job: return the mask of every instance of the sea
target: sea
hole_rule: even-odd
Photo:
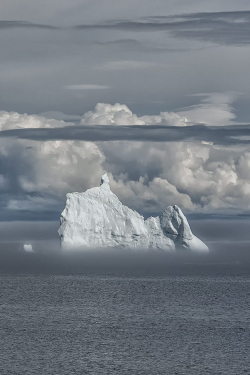
[[[126,267],[118,272],[92,268],[90,272],[78,268],[76,272],[61,270],[45,272],[39,270],[35,273],[28,271],[0,272],[0,375],[11,375],[126,375],[237,375],[250,374],[250,274],[243,264],[225,265],[175,265],[166,269],[162,268],[157,273],[157,267],[152,270],[149,264],[139,271],[135,266],[132,272]]]

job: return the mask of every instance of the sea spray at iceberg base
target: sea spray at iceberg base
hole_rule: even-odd
[[[103,174],[100,186],[89,189],[81,193],[76,192],[67,194],[66,206],[61,215],[59,232],[62,249],[67,250],[74,249],[107,248],[153,249],[157,249],[165,251],[174,252],[180,250],[190,250],[202,252],[208,252],[208,247],[198,238],[193,234],[186,218],[179,207],[175,205],[167,207],[160,216],[154,217],[150,217],[146,220],[137,212],[122,204],[116,195],[111,191],[107,174]]]

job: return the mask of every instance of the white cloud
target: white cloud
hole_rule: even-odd
[[[168,125],[183,126],[187,125],[187,120],[185,116],[182,116],[177,113],[169,112],[163,112],[158,115],[152,116],[138,116],[131,111],[126,105],[117,103],[113,105],[109,104],[102,103],[98,103],[95,107],[93,111],[89,111],[84,114],[81,121],[81,124],[86,125],[155,125]]]
[[[210,94],[201,94],[196,96],[202,97],[201,103],[189,107],[175,112],[164,112],[154,115],[149,115],[139,116],[130,110],[127,105],[116,103],[117,104],[98,103],[95,107],[93,111],[86,112],[82,117],[81,124],[88,125],[164,125],[183,126],[197,124],[203,124],[216,126],[233,124],[233,120],[235,119],[234,109],[232,105],[233,101],[236,99],[237,95],[233,93],[214,93]]]
[[[105,169],[109,172],[113,189],[126,204],[142,212],[151,213],[161,211],[163,207],[174,203],[178,204],[187,212],[229,212],[250,210],[250,151],[243,147],[215,146],[210,143],[202,143],[180,142],[176,143],[110,142],[97,143],[74,141],[56,141],[38,142],[21,139],[0,139],[0,180],[1,206],[5,205],[10,210],[32,210],[40,213],[45,209],[55,209],[59,202],[62,206],[66,192],[84,190],[99,183],[100,176]],[[144,125],[153,124],[167,124],[185,126],[187,122],[184,116],[179,113],[164,112],[155,116],[137,116],[125,105],[98,104],[93,111],[88,112],[82,116],[82,124]],[[35,115],[20,114],[12,112],[0,112],[0,130],[19,128],[50,128],[66,126],[72,124]],[[220,97],[212,95],[199,105],[210,106],[210,110],[203,112],[202,123],[216,122],[208,116],[213,105],[228,101],[228,97]],[[229,119],[229,113],[234,114],[230,104],[223,116],[218,115],[220,124],[224,123],[222,117]],[[197,109],[193,107],[186,110],[190,119]]]
[[[238,96],[236,93],[212,93],[208,94],[202,94],[196,95],[202,97],[201,104],[191,106],[186,109],[180,111],[179,114],[188,118],[190,122],[195,123],[202,123],[216,126],[221,125],[232,124],[234,119],[236,118],[232,104]]]
[[[98,146],[93,143],[73,141],[60,141],[38,142],[17,139],[17,140],[2,139],[0,143],[0,191],[6,207],[11,210],[25,210],[42,211],[45,209],[54,209],[67,192],[86,189],[99,181],[99,177],[103,172],[102,166],[103,156]],[[52,120],[39,116],[14,113],[0,112],[0,130],[6,130],[16,128],[51,128],[71,125],[62,121]]]
[[[24,128],[46,128],[61,127],[65,125],[66,125],[63,121],[52,119],[48,119],[44,117],[36,115],[21,114],[14,112],[12,112],[0,111],[0,130],[4,130]]]
[[[205,212],[209,213],[222,212],[229,212],[250,210],[250,177],[249,172],[250,154],[246,148],[234,148],[183,142],[163,144],[143,143],[112,142],[108,144],[104,143],[100,146],[106,160],[106,164],[114,178],[114,189],[124,201],[139,210],[150,213],[156,211],[161,211],[163,207],[174,202],[179,205],[187,212]]]

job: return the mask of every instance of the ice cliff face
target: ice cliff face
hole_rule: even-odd
[[[165,211],[158,217],[151,217],[146,220],[137,212],[123,205],[115,194],[110,189],[108,176],[105,173],[102,177],[100,186],[89,189],[82,193],[71,193],[67,194],[66,206],[61,215],[59,232],[62,249],[112,247],[143,248],[150,248],[174,251],[177,249],[188,249],[200,251],[208,251],[207,246],[203,242],[193,235],[186,218],[179,207],[175,205],[167,207]]]

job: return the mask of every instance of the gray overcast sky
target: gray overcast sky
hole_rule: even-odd
[[[0,109],[5,110],[32,113],[39,113],[57,110],[69,114],[81,114],[91,109],[99,102],[111,103],[118,102],[128,105],[136,113],[145,114],[176,110],[185,106],[197,103],[197,99],[190,95],[202,92],[215,92],[236,91],[242,94],[237,102],[236,109],[241,120],[248,118],[250,90],[249,80],[250,6],[249,1],[239,0],[236,5],[234,0],[215,1],[141,0],[113,1],[109,0],[95,1],[73,0],[69,1],[3,0],[0,5],[0,46],[1,50],[0,71]],[[207,16],[200,12],[210,12]],[[80,28],[79,25],[92,26]]]
[[[63,206],[67,191],[80,191],[99,183],[100,175],[106,170],[109,174],[113,189],[124,203],[147,215],[158,212],[163,206],[176,203],[188,214],[217,215],[250,215],[250,186],[249,117],[250,83],[249,72],[250,50],[250,0],[212,0],[208,1],[188,0],[111,0],[1,0],[0,5],[0,196],[1,220],[55,219]]]
[[[181,13],[194,12],[229,11],[249,9],[249,0],[237,0],[237,6],[234,0],[212,0],[208,1],[190,0],[156,0],[153,2],[149,0],[129,0],[125,1],[121,0],[101,0],[45,0],[42,2],[38,0],[2,0],[0,8],[2,19],[7,19],[30,20],[36,22],[46,22],[69,25],[73,23],[90,22],[94,20],[102,20],[104,19],[134,17],[157,15],[165,15]]]

